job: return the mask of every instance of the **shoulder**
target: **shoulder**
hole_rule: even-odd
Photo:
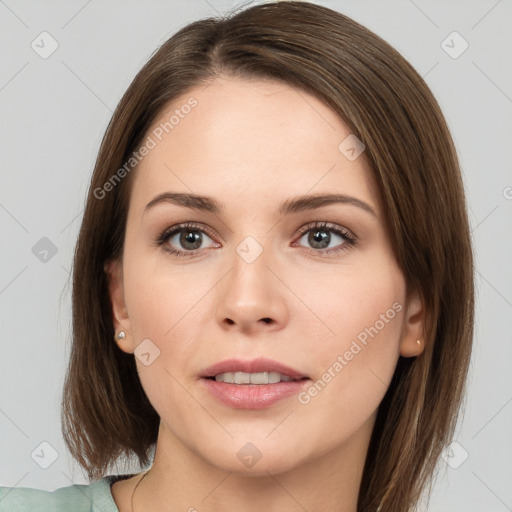
[[[116,477],[109,476],[83,486],[78,484],[59,488],[53,491],[47,491],[24,487],[0,487],[0,512],[94,512],[98,511],[105,512],[119,512],[112,497],[110,486]]]

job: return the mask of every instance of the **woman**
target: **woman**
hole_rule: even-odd
[[[340,13],[304,1],[257,5],[229,17],[193,22],[168,40],[139,72],[117,107],[99,152],[76,249],[73,274],[73,346],[63,395],[63,434],[71,453],[94,481],[86,486],[71,486],[49,493],[32,489],[0,489],[0,510],[93,510],[128,512],[190,510],[216,510],[401,511],[412,510],[429,484],[442,450],[450,443],[465,387],[473,334],[473,264],[464,194],[456,153],[442,113],[423,80],[399,54],[377,36]],[[145,472],[114,476],[111,467],[120,458],[134,455]]]

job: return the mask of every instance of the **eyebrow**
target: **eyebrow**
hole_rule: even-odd
[[[295,197],[285,201],[278,207],[278,212],[281,216],[300,212],[313,210],[333,204],[346,204],[358,207],[376,217],[377,215],[373,208],[365,202],[357,198],[343,194],[316,194]],[[222,204],[212,197],[185,193],[178,193],[166,192],[156,196],[145,207],[144,214],[158,204],[169,203],[200,211],[204,211],[216,214],[221,213],[224,208]]]

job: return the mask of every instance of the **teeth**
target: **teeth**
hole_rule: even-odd
[[[295,380],[288,376],[283,375],[277,372],[261,372],[257,373],[235,372],[225,372],[215,376],[215,380],[218,382],[241,384],[271,384],[281,382],[287,382]]]
[[[249,384],[250,382],[250,374],[245,373],[241,372],[235,372],[234,375],[234,383],[237,384]]]

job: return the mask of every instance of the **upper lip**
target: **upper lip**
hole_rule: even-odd
[[[207,368],[201,373],[200,377],[214,377],[219,374],[227,372],[242,372],[249,373],[272,372],[276,372],[290,377],[295,379],[308,378],[308,377],[300,372],[277,361],[265,358],[259,358],[252,360],[230,359],[219,362]]]

